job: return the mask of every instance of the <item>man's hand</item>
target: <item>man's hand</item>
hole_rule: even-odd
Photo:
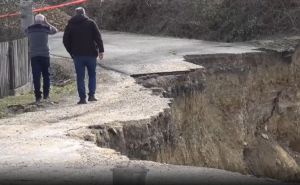
[[[50,25],[45,16],[44,20],[44,24],[49,26]]]
[[[99,53],[99,58],[101,61],[104,57],[104,53]]]

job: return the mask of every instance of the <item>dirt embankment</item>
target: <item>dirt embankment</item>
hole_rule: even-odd
[[[204,0],[144,0],[107,0],[101,1],[95,0],[91,0],[87,6],[91,15],[96,18],[98,22],[104,29],[151,34],[156,35],[166,35],[200,39],[230,41],[241,41],[268,36],[283,34],[299,34],[300,4],[299,0],[253,0],[249,1],[233,0],[212,0],[208,1]]]
[[[153,93],[169,98],[173,98],[170,108],[165,110],[159,116],[146,120],[121,123],[110,123],[106,126],[90,127],[96,136],[96,141],[99,146],[113,148],[132,158],[151,160],[175,164],[210,167],[224,169],[259,176],[275,178],[287,181],[300,181],[300,169],[299,142],[300,138],[299,125],[299,49],[292,56],[276,52],[241,54],[186,56],[187,61],[204,66],[205,70],[199,70],[186,74],[162,76],[157,75],[140,77],[136,80],[146,87],[153,89]]]

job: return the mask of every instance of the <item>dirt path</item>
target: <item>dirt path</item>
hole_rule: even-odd
[[[94,142],[84,141],[85,136],[91,135],[87,127],[91,125],[100,125],[114,121],[123,121],[145,119],[157,114],[167,108],[169,100],[151,95],[150,91],[136,84],[133,78],[108,71],[100,70],[97,95],[99,101],[95,103],[90,103],[87,105],[79,106],[75,104],[77,99],[76,95],[68,97],[66,103],[62,104],[58,107],[35,112],[21,114],[15,117],[0,120],[0,144],[1,148],[0,155],[0,175],[2,184],[35,184],[33,183],[53,184],[57,183],[74,184],[84,181],[85,184],[92,183],[111,184],[113,179],[111,169],[119,165],[123,165],[132,167],[143,166],[150,170],[148,174],[148,184],[155,183],[159,179],[169,180],[165,182],[204,182],[215,182],[227,180],[231,180],[235,182],[261,182],[266,183],[266,180],[260,180],[253,178],[219,170],[211,169],[166,165],[152,162],[131,161],[125,156],[121,155],[113,150],[104,148],[98,148]],[[174,181],[175,174],[181,181]],[[210,177],[215,177],[212,181]]]
[[[67,136],[70,131],[74,131],[92,125],[98,125],[117,120],[140,119],[159,113],[163,107],[167,106],[167,100],[159,100],[159,97],[151,96],[149,92],[135,84],[134,80],[128,77],[102,70],[98,75],[100,78],[97,96],[100,100],[96,103],[91,103],[87,105],[80,106],[76,105],[77,96],[68,97],[67,102],[57,107],[35,112],[22,114],[15,117],[0,120],[0,143],[1,147],[0,158],[1,172],[0,176],[8,175],[8,179],[17,177],[12,175],[22,174],[29,169],[34,170],[41,168],[51,168],[62,167],[65,169],[76,166],[88,166],[88,167],[105,162],[128,161],[126,157],[120,155],[113,150],[98,148],[93,142],[86,142],[81,139]],[[142,106],[143,103],[153,105],[151,106]],[[34,176],[39,177],[36,173]],[[13,173],[9,172],[11,169]]]

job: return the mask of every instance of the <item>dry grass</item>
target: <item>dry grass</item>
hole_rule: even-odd
[[[5,41],[17,39],[23,37],[24,37],[24,35],[20,29],[21,21],[20,16],[14,16],[16,17],[11,17],[0,19],[0,42]],[[57,27],[60,31],[64,30],[68,20],[70,19],[70,16],[66,13],[60,9],[57,9],[45,12],[44,13],[50,23]],[[0,2],[0,14],[3,15],[1,14],[11,13],[19,11],[19,0],[10,0],[2,3],[2,5]],[[40,0],[35,0],[34,7],[38,8],[39,7],[43,7],[48,5],[48,3],[54,4],[59,3],[64,1],[60,1]]]
[[[51,74],[51,89],[50,93],[51,101],[58,103],[62,101],[67,97],[76,93],[76,84],[74,79],[75,75],[73,63],[67,60],[63,59],[51,59],[51,69],[50,67]],[[38,105],[34,104],[34,95],[32,90],[31,92],[23,94],[16,96],[10,96],[0,99],[0,119],[7,116],[25,112],[30,112],[38,110],[40,108],[42,108],[53,105],[45,103]]]
[[[87,7],[89,11],[103,28],[111,30],[125,31],[152,34],[168,35],[178,37],[183,37],[201,39],[229,41],[243,41],[261,37],[279,34],[298,34],[300,27],[299,21],[300,15],[300,2],[297,0],[253,0],[249,1],[237,0],[121,0],[105,0],[102,2],[98,0],[91,0]]]
[[[155,35],[167,35],[171,36],[222,41],[242,41],[274,35],[299,34],[300,30],[300,2],[297,0],[253,0],[249,1],[237,0],[100,0],[90,0],[86,5],[88,10],[88,14],[96,20],[102,29],[132,32],[143,33]],[[20,21],[19,17],[0,19],[0,41],[13,39],[22,36],[19,30]],[[66,8],[47,12],[46,14],[49,18],[49,21],[63,31],[67,22],[70,17],[65,12],[69,14],[73,14],[74,5]],[[15,12],[18,8],[17,4],[18,0],[10,0],[0,6],[0,13]],[[49,4],[60,4],[68,0],[35,0],[35,6],[41,6]]]

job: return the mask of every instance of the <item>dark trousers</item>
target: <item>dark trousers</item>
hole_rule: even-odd
[[[49,71],[50,63],[50,58],[48,57],[36,56],[38,57],[32,57],[31,60],[32,71],[34,87],[34,91],[36,99],[40,99],[42,96],[42,92],[40,91],[41,85],[41,74],[43,77],[43,94],[44,98],[48,98],[49,97],[50,85],[50,75]]]
[[[87,68],[89,79],[88,84],[89,92],[89,96],[93,96],[95,94],[96,88],[96,63],[97,59],[96,57],[78,56],[79,57],[74,57],[74,61],[77,77],[77,86],[78,92],[80,99],[86,99],[85,80],[85,69]]]

